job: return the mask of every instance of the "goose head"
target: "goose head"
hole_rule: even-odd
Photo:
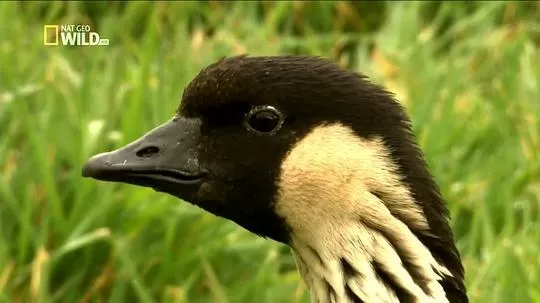
[[[343,69],[324,59],[304,56],[259,57],[238,56],[220,60],[203,69],[184,90],[182,101],[173,118],[118,150],[96,155],[89,159],[82,171],[83,176],[105,181],[128,183],[146,187],[178,197],[213,214],[233,221],[253,233],[288,245],[292,248],[298,268],[315,302],[468,302],[463,280],[464,272],[448,220],[448,212],[437,186],[416,143],[407,114],[392,95],[363,76]]]

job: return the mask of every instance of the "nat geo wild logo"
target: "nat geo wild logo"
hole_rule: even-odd
[[[47,46],[103,46],[109,45],[109,39],[101,38],[97,32],[92,31],[90,25],[79,25],[71,24],[69,25],[44,25],[43,32],[44,45]]]

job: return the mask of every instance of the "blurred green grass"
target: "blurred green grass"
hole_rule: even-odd
[[[540,5],[536,2],[405,2],[393,3],[345,2],[204,2],[26,2],[0,2],[0,302],[244,302],[309,302],[287,248],[256,237],[229,222],[213,217],[192,206],[151,190],[116,184],[104,184],[80,178],[80,167],[90,155],[123,145],[173,115],[185,85],[204,66],[221,57],[244,53],[259,55],[298,53],[325,56],[353,70],[361,71],[396,94],[409,111],[421,145],[452,212],[452,223],[465,265],[471,302],[540,302],[540,49]],[[43,24],[91,24],[111,45],[104,47],[43,47]]]

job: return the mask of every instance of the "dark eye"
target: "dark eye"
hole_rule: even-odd
[[[253,108],[246,116],[245,123],[246,128],[249,130],[259,134],[270,135],[275,134],[280,128],[283,122],[283,116],[278,110],[271,106],[261,106]]]

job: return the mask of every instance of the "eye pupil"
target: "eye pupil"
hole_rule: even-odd
[[[268,133],[266,132],[271,132],[277,125],[279,121],[279,117],[274,113],[269,112],[265,111],[263,111],[253,115],[249,120],[249,124],[255,129],[261,132]]]
[[[263,134],[271,134],[277,131],[281,125],[282,121],[282,116],[277,110],[272,107],[266,107],[252,110],[248,115],[246,122],[249,129],[258,133]]]

